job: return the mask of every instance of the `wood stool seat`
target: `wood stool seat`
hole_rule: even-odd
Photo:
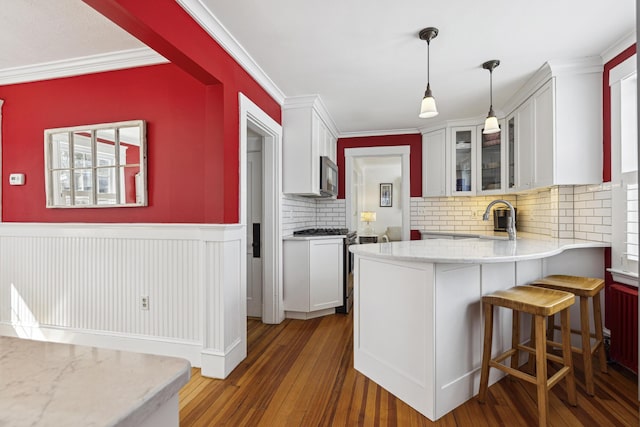
[[[548,404],[548,391],[563,378],[567,381],[567,401],[573,406],[577,405],[575,385],[571,355],[570,338],[569,309],[575,300],[575,296],[569,292],[530,286],[517,286],[513,288],[498,291],[482,297],[485,322],[484,331],[484,341],[480,385],[478,400],[483,404],[488,389],[489,369],[495,368],[522,380],[535,384],[537,389],[539,426],[547,426]],[[491,358],[494,306],[502,307],[513,310],[512,345],[510,349],[494,358]],[[563,349],[562,357],[547,353],[545,330],[545,323],[548,316],[552,316],[560,312]],[[536,338],[535,349],[520,344],[520,312],[533,315]],[[536,365],[536,375],[530,375],[518,369],[518,351],[526,351],[535,355]],[[551,377],[547,378],[547,360],[559,363],[563,366]],[[511,357],[511,366],[505,366],[501,362]]]
[[[551,275],[535,281],[530,285],[555,290],[571,292],[580,298],[580,315],[581,325],[580,330],[571,330],[571,333],[582,335],[582,348],[572,347],[572,351],[583,355],[583,359],[585,375],[585,382],[587,394],[594,395],[594,388],[592,358],[594,354],[598,352],[601,373],[607,373],[607,365],[604,344],[601,308],[600,293],[604,288],[604,279],[566,275]],[[548,327],[547,336],[552,346],[559,347],[558,343],[554,342],[555,324],[554,317],[550,316]],[[589,322],[589,309],[588,302],[590,297],[592,299],[593,313],[594,333],[591,333]],[[591,338],[595,338],[595,343],[591,345]]]

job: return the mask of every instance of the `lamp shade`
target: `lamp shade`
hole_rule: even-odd
[[[425,96],[422,100],[421,104],[421,108],[419,116],[421,118],[429,118],[437,116],[438,112],[436,106],[435,99],[431,96]]]
[[[491,134],[495,133],[500,132],[500,127],[499,127],[497,118],[493,115],[486,118],[484,127],[483,132],[483,134]]]
[[[360,218],[362,222],[375,222],[376,220],[376,212],[368,211],[362,211],[361,214]]]

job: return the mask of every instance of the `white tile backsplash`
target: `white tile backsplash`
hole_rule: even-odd
[[[307,228],[340,228],[345,227],[346,221],[346,208],[344,199],[318,199],[306,197],[290,195],[283,195],[282,200],[282,235],[290,235],[295,231]]]
[[[565,186],[556,186],[516,195],[464,197],[438,197],[432,198],[412,197],[410,203],[411,229],[429,231],[472,232],[487,232],[493,230],[493,217],[488,221],[482,221],[482,215],[487,205],[498,197],[507,200],[517,207],[517,231],[541,234],[559,238],[574,238],[607,242],[611,242],[611,183],[605,183],[597,185]],[[296,230],[314,227],[323,227],[330,228],[346,226],[346,208],[344,199],[317,199],[287,195],[282,198],[283,220],[283,234],[287,235]]]

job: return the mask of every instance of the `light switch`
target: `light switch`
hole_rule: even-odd
[[[21,173],[11,173],[9,177],[9,184],[12,185],[24,185],[25,179],[25,175]]]

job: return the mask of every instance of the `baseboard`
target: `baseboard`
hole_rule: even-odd
[[[100,331],[77,330],[54,327],[14,324],[0,322],[0,335],[42,341],[88,346],[116,350],[183,358],[189,360],[192,366],[197,367],[202,366],[201,352],[202,348],[201,343],[172,340],[159,337],[137,336],[121,334],[108,333]]]
[[[246,358],[246,347],[241,345],[242,344],[241,340],[236,340],[225,353],[207,349],[202,350],[201,355],[202,364],[201,367],[201,375],[207,377],[222,379],[226,378],[229,374],[240,362]]]

